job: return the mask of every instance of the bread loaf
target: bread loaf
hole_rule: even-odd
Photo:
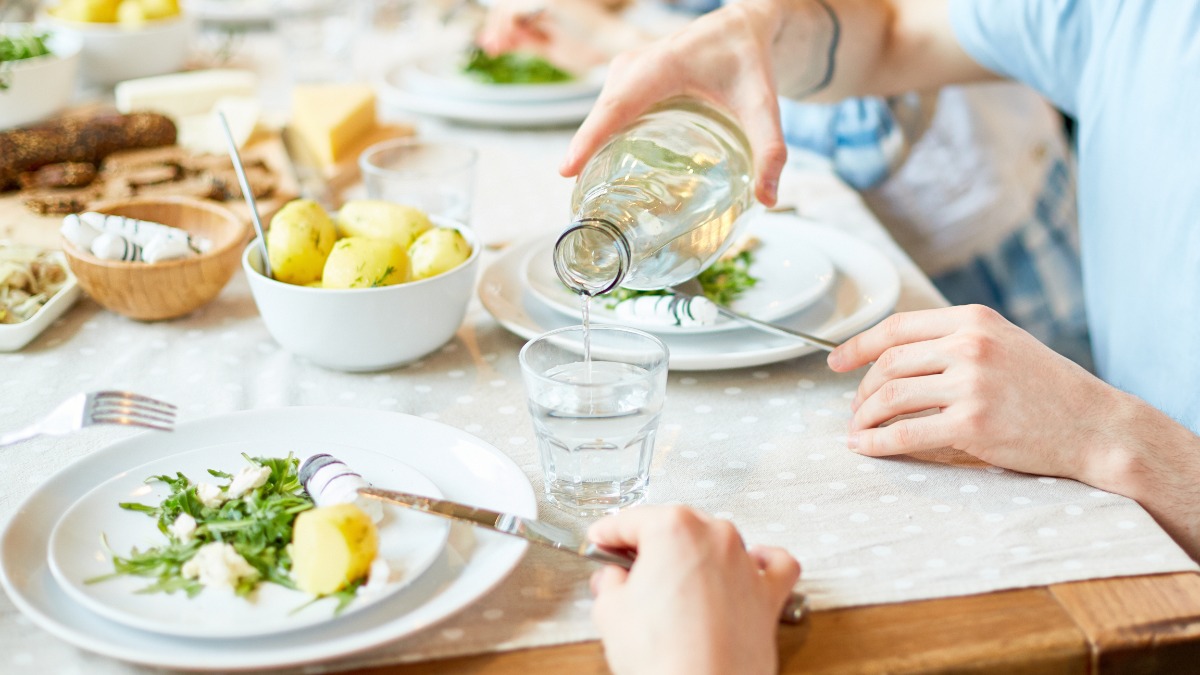
[[[128,114],[105,114],[82,118],[69,118],[34,127],[13,130],[0,133],[0,190],[18,187],[20,175],[47,165],[65,162],[82,162],[98,164],[108,155],[121,150],[137,148],[150,148],[174,144],[176,139],[176,127],[170,119],[157,113],[137,112]]]

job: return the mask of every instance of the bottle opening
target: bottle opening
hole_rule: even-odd
[[[577,222],[561,234],[555,246],[554,265],[557,276],[569,288],[579,294],[593,296],[609,292],[619,286],[629,269],[630,259],[629,245],[622,233],[610,222],[597,219],[586,219]]]

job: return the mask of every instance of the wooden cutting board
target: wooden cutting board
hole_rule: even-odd
[[[14,191],[0,193],[0,239],[54,249],[60,248],[59,230],[62,220],[62,215],[40,215],[31,211],[24,205],[22,193]],[[261,158],[277,179],[276,189],[270,197],[258,200],[259,213],[265,225],[269,223],[270,218],[288,201],[300,195],[300,187],[290,163],[280,132],[276,130],[256,132],[242,151],[248,155],[252,154]],[[221,202],[250,224],[250,211],[244,200]]]

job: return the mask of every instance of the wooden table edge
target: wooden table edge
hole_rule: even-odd
[[[780,628],[779,645],[782,673],[1064,673],[1187,672],[1178,668],[1200,663],[1200,573],[1191,572],[1092,580],[974,595],[815,612],[803,626]],[[585,642],[354,670],[361,675],[424,675],[436,673],[462,673],[470,675],[526,675],[543,672],[567,672],[575,675],[608,674],[599,642]]]

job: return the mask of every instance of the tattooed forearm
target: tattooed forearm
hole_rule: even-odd
[[[797,54],[793,46],[798,43],[806,46],[801,51],[801,62],[797,64],[793,58],[777,62],[780,94],[789,98],[801,99],[819,92],[828,87],[834,76],[837,50],[841,36],[841,23],[833,7],[825,0],[808,0],[804,9],[781,27],[775,38],[776,53],[786,53]],[[798,40],[790,46],[784,43]]]

